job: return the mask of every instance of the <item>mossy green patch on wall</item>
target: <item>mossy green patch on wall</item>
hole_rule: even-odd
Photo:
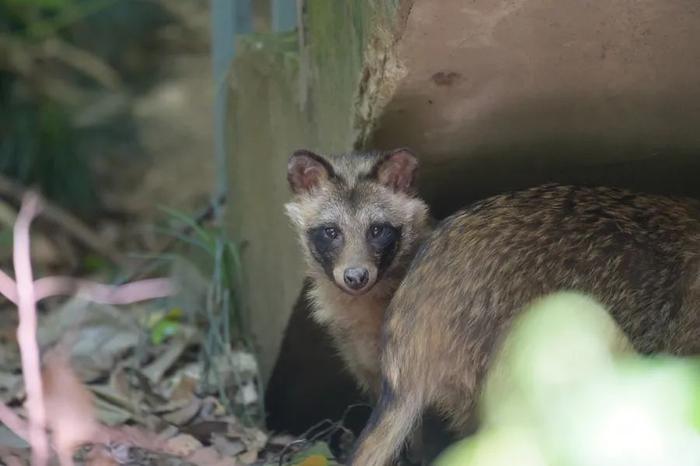
[[[357,145],[358,133],[357,105],[362,91],[362,84],[367,78],[367,57],[372,54],[367,52],[378,43],[395,42],[387,37],[396,33],[396,29],[400,4],[406,4],[410,2],[388,1],[333,2],[321,0],[309,0],[306,4],[307,16],[305,24],[309,59],[309,87],[311,91],[309,98],[309,115],[319,134],[318,150],[329,152],[346,150]]]

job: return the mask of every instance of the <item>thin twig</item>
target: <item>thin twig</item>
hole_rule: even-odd
[[[37,327],[36,304],[33,283],[30,250],[30,226],[33,219],[39,211],[39,197],[29,193],[24,200],[14,227],[14,246],[13,257],[17,287],[17,304],[19,311],[19,323],[17,335],[27,396],[26,404],[29,422],[29,440],[32,447],[32,464],[36,466],[46,466],[49,455],[49,445],[46,432],[46,414],[44,405],[39,352],[36,339]]]

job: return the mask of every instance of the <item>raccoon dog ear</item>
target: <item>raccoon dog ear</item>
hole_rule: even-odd
[[[418,165],[418,161],[415,155],[407,149],[403,148],[389,152],[380,158],[373,168],[371,174],[379,182],[396,192],[413,193],[415,182]]]
[[[291,190],[296,194],[300,194],[309,192],[314,189],[323,181],[331,178],[335,175],[332,166],[321,156],[307,150],[298,150],[293,153],[288,162],[288,172],[287,177]]]

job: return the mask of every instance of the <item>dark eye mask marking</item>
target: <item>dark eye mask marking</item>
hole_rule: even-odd
[[[341,230],[335,225],[329,224],[312,228],[307,231],[307,238],[312,256],[322,267],[331,280],[334,280],[333,275],[333,269],[344,243],[344,238]]]
[[[375,262],[377,266],[379,277],[390,266],[399,248],[401,236],[401,227],[395,227],[388,223],[372,224],[368,229],[366,235],[368,244],[374,256]]]

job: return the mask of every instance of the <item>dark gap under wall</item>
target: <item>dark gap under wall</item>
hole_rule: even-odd
[[[368,402],[357,387],[351,375],[345,369],[326,331],[311,318],[311,304],[307,296],[311,281],[306,279],[292,312],[281,344],[280,351],[266,390],[267,427],[274,431],[301,435],[311,427],[326,419],[336,421],[340,419],[348,406],[355,404],[364,404]],[[369,408],[352,409],[348,419],[348,427],[358,435],[369,416]]]

